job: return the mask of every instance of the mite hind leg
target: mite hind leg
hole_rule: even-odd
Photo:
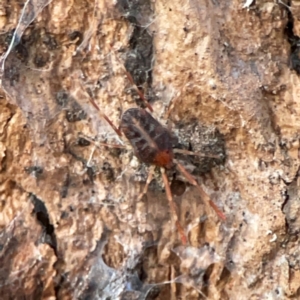
[[[195,178],[183,167],[184,166],[177,161],[176,160],[176,164],[178,169],[186,178],[190,183],[196,187],[200,195],[200,196],[206,207],[207,211],[209,211],[209,207],[212,207],[215,212],[219,217],[221,219],[224,221],[226,220],[226,216],[225,215],[210,198],[202,188],[197,182]]]
[[[187,245],[188,242],[187,237],[182,226],[181,225],[178,217],[176,205],[173,199],[172,193],[170,187],[168,179],[164,168],[161,168],[161,171],[164,184],[166,190],[167,200],[168,198],[170,208],[174,218],[175,218],[175,221],[177,229],[181,237],[181,240],[183,245]]]

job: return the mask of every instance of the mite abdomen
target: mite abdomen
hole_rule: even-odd
[[[120,127],[134,149],[136,155],[142,162],[168,168],[172,166],[173,162],[172,138],[168,130],[164,127],[145,110],[141,108],[131,108],[124,112],[122,116]]]

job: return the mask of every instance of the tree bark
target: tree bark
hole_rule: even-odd
[[[90,1],[51,0],[4,1],[0,5],[0,51],[3,55],[1,60],[0,115],[0,178],[1,198],[0,221],[0,283],[1,299],[265,299],[300,299],[299,245],[300,206],[299,189],[300,71],[300,5],[295,1],[286,2],[197,0],[181,1],[146,0]],[[171,131],[174,147],[184,153],[175,153],[174,166],[166,171],[177,210],[176,217],[170,208],[159,168],[144,164],[137,159],[140,146],[133,150],[124,136],[118,136],[118,128],[123,112],[132,107],[146,107],[145,100],[153,107],[153,116]],[[197,180],[201,188],[227,217],[223,222],[201,199],[199,189],[191,184],[175,167],[178,160]],[[177,215],[188,239],[188,244],[183,246],[175,222]],[[146,193],[142,194],[150,171],[154,174]],[[136,89],[146,97],[141,99]],[[115,125],[115,130],[106,120]]]

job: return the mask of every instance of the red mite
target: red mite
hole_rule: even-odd
[[[137,157],[141,161],[147,164],[153,164],[160,167],[171,168],[173,165],[173,160],[172,139],[168,130],[165,128],[145,110],[140,108],[131,108],[124,112],[122,116],[120,127],[132,146]]]
[[[172,146],[172,138],[170,132],[165,128],[145,110],[140,108],[131,108],[124,112],[121,120],[120,129],[125,135],[134,149],[135,154],[139,160],[147,164],[155,165],[161,168],[162,175],[166,191],[167,197],[169,201],[170,207],[176,219],[176,225],[181,236],[181,239],[184,245],[187,244],[187,238],[181,225],[178,219],[175,204],[173,200],[168,180],[164,169],[170,169],[175,163],[179,170],[188,180],[192,184],[197,187],[201,197],[205,203],[210,205],[221,219],[226,220],[225,216],[197,183],[194,177],[178,162],[174,161],[174,156]]]
[[[211,206],[219,217],[223,220],[227,220],[224,214],[209,197],[191,174],[178,162],[174,159],[174,155],[172,147],[172,138],[170,132],[165,128],[145,110],[141,108],[133,108],[129,109],[123,113],[121,120],[120,128],[118,129],[105,114],[103,114],[97,104],[90,97],[90,101],[94,107],[98,110],[100,114],[110,125],[119,136],[121,136],[123,132],[132,146],[135,154],[139,160],[147,164],[154,165],[160,167],[168,201],[172,212],[175,219],[177,228],[181,236],[182,244],[187,245],[187,239],[184,230],[179,221],[175,204],[172,195],[165,169],[169,169],[176,164],[178,169],[186,178],[190,183],[196,187],[206,207]],[[149,182],[147,181],[144,191],[146,193]],[[142,100],[148,104],[152,108],[143,96]],[[150,173],[150,177],[148,174],[148,179],[152,177]]]
[[[183,174],[190,183],[196,187],[202,200],[207,208],[211,206],[219,217],[221,220],[226,220],[224,213],[220,210],[205,192],[195,179],[179,162],[175,160],[172,145],[172,137],[169,131],[164,127],[145,110],[141,108],[132,108],[125,111],[122,116],[119,130],[111,121],[100,109],[93,99],[89,98],[92,105],[98,110],[100,114],[110,125],[119,136],[121,136],[123,132],[132,146],[135,154],[139,160],[147,164],[154,165],[160,167],[161,172],[166,191],[166,195],[169,202],[170,208],[175,218],[177,228],[181,237],[182,242],[185,246],[187,243],[187,239],[184,230],[179,221],[175,204],[172,195],[165,169],[169,169],[176,164],[177,169]],[[148,109],[152,112],[153,110],[151,106],[140,90],[134,83],[130,73],[124,70],[127,77]],[[149,174],[143,194],[145,193],[153,175]]]

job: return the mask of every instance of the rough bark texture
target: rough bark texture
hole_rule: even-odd
[[[300,4],[293,0],[283,4],[264,0],[245,5],[240,1],[199,0],[173,1],[124,0],[112,1],[54,0],[49,4],[32,0],[21,18],[24,1],[4,0],[0,3],[0,52],[4,54],[9,48],[15,28],[17,43],[5,59],[0,92],[0,231],[0,283],[1,299],[280,299],[300,299],[299,236],[300,197],[299,193],[300,67]],[[141,88],[154,109],[153,115],[174,132],[174,146],[217,158],[181,155],[176,157],[193,174],[210,197],[226,215],[226,222],[220,221],[213,211],[205,208],[197,191],[173,168],[168,173],[180,220],[188,236],[189,245],[182,246],[168,203],[159,170],[154,170],[154,177],[146,194],[138,199],[146,181],[149,168],[137,160],[124,138],[125,149],[116,147],[122,142],[100,114],[105,113],[117,127],[123,112],[131,107],[144,106],[125,73],[125,68]],[[91,99],[100,107],[100,113],[93,106]]]

